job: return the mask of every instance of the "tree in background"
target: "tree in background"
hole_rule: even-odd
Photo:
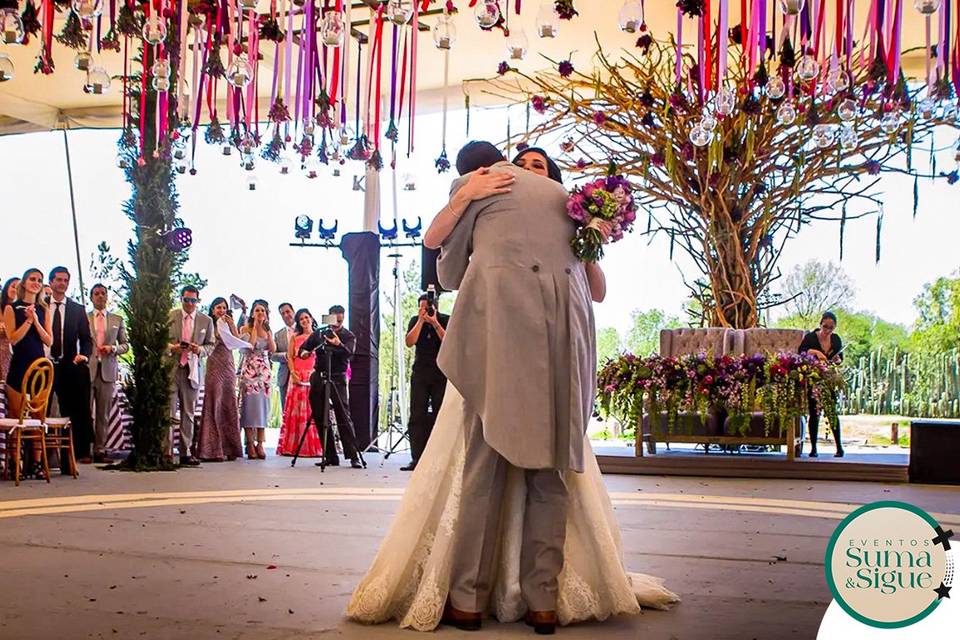
[[[915,299],[914,304],[919,316],[913,337],[915,347],[919,350],[934,352],[946,351],[960,347],[960,271],[952,276],[938,278],[935,282],[925,285],[923,292]]]
[[[631,312],[631,326],[624,340],[624,348],[629,352],[639,356],[647,356],[658,352],[660,343],[659,338],[661,329],[669,329],[682,327],[686,325],[677,317],[668,315],[663,310],[655,309],[643,311],[636,309]]]
[[[816,260],[811,260],[802,265],[796,265],[786,277],[782,290],[785,312],[789,316],[802,321],[805,328],[815,326],[824,311],[836,311],[840,309],[850,309],[856,294],[855,284],[842,268],[831,262],[823,262]]]
[[[604,362],[617,356],[621,350],[621,339],[618,330],[613,327],[604,327],[597,330],[596,342],[597,346],[597,360],[598,366],[602,366]]]

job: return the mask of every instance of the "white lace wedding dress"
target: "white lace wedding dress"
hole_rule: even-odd
[[[464,399],[448,382],[442,407],[425,451],[412,476],[394,520],[367,574],[357,586],[346,613],[354,621],[373,624],[397,619],[401,627],[430,632],[438,626],[448,594],[453,544],[457,527],[465,451],[463,420],[465,414]],[[563,625],[590,619],[604,620],[612,615],[639,613],[641,606],[663,610],[680,601],[677,595],[664,588],[660,578],[626,571],[623,566],[620,531],[594,455],[586,442],[585,472],[566,474],[569,500],[563,570],[559,577],[558,620]],[[526,612],[519,585],[519,567],[525,486],[520,473],[507,477],[495,585],[489,609],[502,623],[520,620]]]

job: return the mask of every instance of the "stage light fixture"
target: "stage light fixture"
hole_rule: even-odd
[[[338,220],[335,220],[333,226],[328,228],[324,227],[323,220],[319,219],[317,226],[317,234],[321,240],[332,241],[335,239],[338,228]]]
[[[412,226],[408,224],[406,219],[403,220],[403,229],[407,238],[410,239],[416,239],[421,236],[422,224],[422,218],[418,216],[416,224]]]
[[[382,240],[387,241],[393,241],[397,239],[398,235],[398,225],[395,219],[391,228],[385,228],[378,220],[379,233]]]
[[[295,220],[295,238],[302,240],[306,240],[310,238],[313,226],[313,221],[308,215],[298,215]]]

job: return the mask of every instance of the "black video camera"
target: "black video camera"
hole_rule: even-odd
[[[427,306],[426,309],[427,315],[431,316],[431,317],[435,315],[437,311],[436,304],[436,300],[437,296],[435,286],[430,284],[427,288],[426,297]]]

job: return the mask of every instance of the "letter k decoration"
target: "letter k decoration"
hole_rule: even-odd
[[[951,547],[949,540],[955,533],[951,530],[944,531],[941,526],[937,526],[935,530],[938,535],[931,540],[936,544],[942,544],[945,551],[949,551]],[[950,587],[941,582],[938,588],[933,589],[938,596],[938,600],[945,598],[949,598]],[[948,562],[948,575],[952,573],[952,563]]]

